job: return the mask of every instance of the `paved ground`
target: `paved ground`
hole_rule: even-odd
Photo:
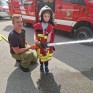
[[[0,93],[93,93],[93,72],[93,64],[90,62],[92,61],[88,62],[92,64],[90,64],[88,65],[89,71],[86,70],[82,68],[81,71],[75,68],[76,64],[74,67],[66,64],[64,61],[58,60],[62,58],[58,58],[57,57],[56,55],[59,55],[56,51],[55,54],[56,57],[55,57],[51,60],[49,65],[50,71],[51,72],[47,75],[40,75],[39,68],[39,63],[35,64],[32,64],[30,68],[31,70],[31,72],[27,73],[22,72],[18,67],[19,63],[15,62],[15,61],[11,56],[9,52],[9,47],[8,43],[7,43],[3,40],[1,40],[0,43],[0,79]],[[5,35],[3,36],[7,37],[9,33],[12,28],[11,23],[11,21],[7,20],[8,21],[4,20],[6,21],[0,21],[0,34]],[[30,44],[33,43],[33,30],[32,28],[30,29],[26,29],[28,30],[26,34],[27,38],[27,39]],[[93,60],[91,55],[90,58],[92,60]],[[80,56],[82,55],[78,55],[78,57]],[[74,55],[73,53],[72,57]],[[83,58],[83,59],[87,60],[84,58]],[[71,58],[70,62],[72,60]],[[65,49],[64,52],[66,51]],[[83,72],[85,71],[86,73]],[[61,55],[59,56],[61,57]],[[74,58],[73,60],[75,60]]]

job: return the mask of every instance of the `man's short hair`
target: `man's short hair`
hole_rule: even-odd
[[[12,17],[12,21],[13,23],[15,19],[21,18],[21,15],[19,14],[14,14]]]

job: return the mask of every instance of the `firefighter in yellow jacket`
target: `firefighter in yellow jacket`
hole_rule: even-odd
[[[36,24],[34,26],[35,33],[34,34],[34,41],[38,47],[36,50],[38,58],[39,58],[40,64],[40,71],[43,75],[44,71],[46,72],[44,73],[48,73],[49,72],[48,65],[48,61],[51,60],[51,59],[53,55],[54,46],[53,48],[52,46],[50,47],[45,48],[47,47],[42,47],[38,46],[41,44],[42,41],[42,44],[51,43],[54,41],[54,37],[53,22],[53,13],[50,7],[46,6],[45,6],[40,10],[39,14],[40,18],[40,22],[39,22]],[[45,66],[45,69],[44,68]]]

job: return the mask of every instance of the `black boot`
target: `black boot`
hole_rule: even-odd
[[[40,69],[41,74],[44,74],[44,70],[42,65],[41,64]]]
[[[48,67],[49,66],[45,67],[45,72],[48,73],[49,73],[49,71]]]
[[[20,69],[24,72],[29,72],[31,70],[29,68],[25,68],[21,66],[21,63],[20,65]]]
[[[16,62],[21,62],[21,60],[16,60]]]

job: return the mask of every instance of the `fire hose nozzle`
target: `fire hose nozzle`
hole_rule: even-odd
[[[47,43],[43,43],[40,39],[39,41],[40,43],[36,45],[39,46],[41,48],[47,48],[47,46],[48,48]]]

